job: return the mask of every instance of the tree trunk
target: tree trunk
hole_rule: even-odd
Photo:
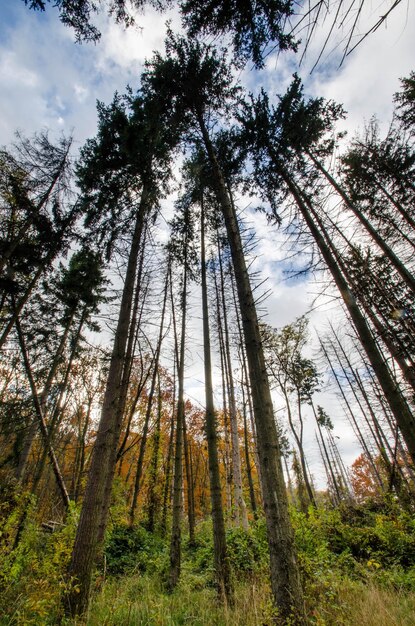
[[[175,307],[173,293],[171,267],[170,268],[170,296],[172,311],[172,315],[174,335],[174,347],[173,370],[173,390],[171,408],[171,424],[168,447],[165,471],[165,481],[163,495],[163,507],[161,525],[161,532],[164,537],[167,530],[167,516],[169,504],[171,504],[171,491],[170,478],[172,467],[173,448],[175,435],[175,422],[176,400],[176,374],[178,366],[178,352]]]
[[[130,525],[134,524],[135,512],[140,485],[141,477],[142,473],[144,456],[147,439],[148,430],[156,384],[157,380],[160,355],[163,337],[165,316],[168,290],[168,285],[170,270],[169,271],[170,260],[168,264],[164,288],[163,302],[161,316],[158,340],[153,362],[153,371],[150,390],[149,392],[145,417],[141,440],[135,480],[134,489],[130,513]]]
[[[332,483],[333,488],[335,492],[335,499],[337,504],[341,503],[342,496],[338,484],[335,473],[333,469],[331,460],[328,454],[326,443],[324,439],[320,423],[317,414],[313,400],[311,398],[311,404],[313,412],[317,426],[319,437],[320,438],[316,437],[328,481]]]
[[[369,327],[357,304],[354,296],[349,287],[340,267],[339,263],[329,246],[330,239],[321,222],[307,198],[303,195],[284,170],[281,174],[294,198],[331,274],[347,308],[363,347],[366,353],[403,435],[411,458],[415,463],[415,420],[396,383],[393,379],[380,351],[376,345]]]
[[[183,472],[183,434],[184,412],[184,368],[185,346],[186,317],[187,309],[187,248],[185,245],[185,252],[183,278],[182,307],[182,312],[180,346],[180,352],[177,356],[178,365],[177,369],[178,373],[178,393],[174,466],[173,489],[173,500],[172,523],[170,551],[169,590],[173,591],[177,584],[179,579],[181,566],[181,530],[182,504]]]
[[[189,531],[189,546],[195,546],[195,514],[194,491],[193,471],[192,467],[191,450],[189,443],[186,420],[186,416],[183,414],[183,439],[184,457],[186,478],[188,525]]]
[[[224,217],[236,280],[248,361],[256,426],[265,512],[270,556],[270,567],[272,591],[279,613],[276,623],[305,624],[303,598],[291,524],[288,511],[288,503],[281,462],[281,456],[270,391],[254,300],[245,261],[237,217],[228,196],[224,179],[221,171],[201,112],[197,116],[213,174],[213,181],[218,200]]]
[[[69,318],[62,335],[46,381],[42,391],[39,397],[40,408],[44,417],[46,416],[46,408],[48,396],[62,356],[67,340],[75,313],[75,311],[73,311]],[[38,428],[38,420],[34,420],[25,438],[15,474],[16,479],[20,482],[23,480],[24,475],[33,442],[36,436]]]
[[[289,424],[297,445],[298,451],[300,456],[300,460],[302,472],[302,477],[307,494],[309,503],[315,507],[316,507],[315,499],[308,475],[303,446],[303,424],[301,414],[300,404],[298,400],[298,412],[300,423],[300,435],[294,425],[290,403],[290,400],[286,390],[284,388],[283,393],[285,399]],[[308,507],[305,507],[304,513],[306,513]]]
[[[84,307],[74,336],[71,342],[72,346],[68,362],[66,365],[64,378],[60,385],[58,397],[48,422],[48,439],[52,443],[54,434],[62,418],[63,409],[62,404],[62,400],[68,388],[70,374],[75,355],[78,348],[82,330],[88,314],[87,307]],[[47,456],[47,451],[46,447],[36,468],[35,477],[33,483],[33,490],[35,490],[41,478],[44,468]],[[46,418],[46,395],[50,392],[50,387],[45,396],[43,408],[43,413]],[[45,392],[45,388],[41,394],[41,399]],[[49,377],[52,383],[52,378]]]
[[[229,561],[227,554],[224,517],[223,512],[217,441],[217,428],[213,394],[209,317],[207,289],[205,242],[205,231],[203,203],[202,199],[201,232],[201,263],[203,334],[204,358],[205,390],[206,407],[205,418],[206,437],[208,446],[208,453],[211,505],[213,528],[215,573],[218,590],[221,597],[229,602],[233,602],[233,589]]]
[[[250,497],[251,507],[255,520],[258,517],[254,486],[252,474],[252,469],[250,460],[249,445],[249,435],[247,413],[247,407],[249,407],[252,424],[252,416],[250,392],[246,367],[245,353],[243,341],[243,332],[237,302],[237,297],[233,275],[231,274],[231,281],[233,300],[238,330],[239,340],[241,375],[242,407],[244,427],[244,439],[245,457]],[[254,451],[256,448],[255,433],[253,429],[252,435],[254,440]],[[259,465],[256,462],[257,470]]]
[[[346,205],[353,213],[361,223],[394,267],[411,290],[415,293],[415,278],[408,270],[385,241],[379,234],[362,212],[358,209],[338,183],[316,158],[311,153],[307,153],[317,168],[325,177],[343,200]]]
[[[66,599],[67,612],[73,616],[81,614],[87,609],[92,574],[100,544],[100,529],[105,523],[106,514],[108,510],[108,485],[112,483],[116,461],[116,456],[121,426],[118,410],[121,391],[122,378],[131,314],[139,248],[144,224],[149,208],[146,189],[143,189],[139,208],[137,212],[129,256],[117,327],[114,342],[100,422],[93,450],[84,499],[70,564],[68,570],[68,578],[75,581],[78,587],[70,592]]]
[[[175,394],[173,392],[171,422],[166,460],[164,473],[165,475],[165,479],[163,491],[163,501],[161,525],[161,533],[163,537],[166,535],[167,527],[167,517],[169,501],[170,501],[171,491],[170,479],[171,471],[174,437],[174,433],[175,417],[174,413],[175,409]],[[174,391],[175,393],[175,374],[174,376]]]
[[[232,363],[230,349],[230,341],[224,283],[224,276],[219,239],[218,241],[218,255],[220,274],[220,293],[221,297],[224,338],[224,362],[227,382],[229,405],[229,411],[231,431],[233,480],[234,494],[234,515],[235,523],[238,527],[242,522],[242,527],[247,531],[248,525],[247,511],[242,489],[242,477],[238,423],[238,418],[235,397],[235,389],[232,368]]]
[[[146,223],[143,228],[141,247],[140,259],[137,272],[134,299],[133,301],[130,326],[128,333],[128,338],[123,369],[119,403],[118,408],[119,415],[118,419],[122,420],[124,416],[132,368],[134,360],[135,346],[137,339],[137,332],[139,328],[145,297],[143,293],[141,309],[139,313],[140,297],[142,293],[143,266],[146,248],[147,227]],[[139,384],[134,405],[134,409],[129,412],[125,433],[123,437],[122,442],[117,452],[117,460],[120,459],[127,443],[130,430],[131,421],[133,417],[135,408],[144,386]]]
[[[365,438],[362,434],[353,412],[350,406],[334,366],[322,341],[320,339],[320,344],[333,376],[336,382],[348,410],[349,416],[360,444],[365,453],[370,464],[375,478],[381,490],[384,490],[384,486],[373,458],[373,456],[369,449]]]
[[[226,479],[226,511],[228,520],[232,513],[232,485],[233,479],[231,457],[230,452],[229,429],[227,399],[225,375],[225,369],[224,342],[222,324],[221,310],[219,292],[217,281],[216,270],[214,270],[214,278],[216,302],[216,317],[218,336],[220,359],[221,383],[222,389],[223,411],[223,422],[225,449],[224,452],[224,463]]]
[[[38,395],[32,371],[26,346],[19,319],[16,317],[16,328],[25,368],[31,389],[34,406],[43,442],[48,454],[65,511],[69,508],[70,501],[67,489],[53,448],[49,439],[47,427],[42,410],[41,402]]]
[[[162,395],[160,379],[160,375],[158,372],[158,387],[157,410],[157,415],[152,444],[153,447],[149,473],[148,506],[148,514],[147,529],[153,534],[155,526],[155,522],[159,505],[159,500],[157,494],[158,473],[159,457],[161,430],[162,404]]]

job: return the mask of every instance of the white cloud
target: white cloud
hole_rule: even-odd
[[[57,110],[64,112],[66,108],[66,106],[63,101],[61,97],[58,95],[56,95],[54,99],[54,104]]]
[[[320,95],[343,103],[349,114],[345,126],[350,131],[360,126],[374,114],[386,124],[390,121],[393,108],[392,96],[400,87],[399,78],[408,75],[413,68],[414,59],[413,55],[415,36],[415,7],[402,2],[391,14],[385,24],[357,47],[345,61],[339,70],[331,71],[327,80],[323,72],[318,72],[316,80],[311,77],[310,84],[313,95]],[[374,24],[373,16],[366,16],[365,25]],[[368,9],[370,3],[364,3]]]
[[[63,117],[66,129],[74,128],[76,140],[81,143],[96,132],[96,100],[110,102],[115,91],[123,93],[129,83],[133,89],[137,87],[143,62],[154,50],[163,44],[166,17],[171,17],[174,24],[177,19],[174,14],[161,15],[151,10],[144,16],[138,16],[137,22],[142,28],[125,29],[106,16],[100,16],[98,25],[102,32],[102,38],[98,44],[76,44],[71,30],[65,27],[58,21],[56,12],[51,9],[40,15],[27,9],[21,2],[11,7],[13,26],[5,27],[0,40],[0,104],[2,115],[0,122],[0,144],[8,144],[13,138],[14,130],[18,128],[28,135],[42,128],[59,131],[62,124],[58,118]]]
[[[89,89],[83,86],[78,84],[74,84],[74,90],[76,98],[79,103],[81,103],[85,102],[89,95],[90,94]]]
[[[134,69],[138,72],[139,66],[143,64],[146,58],[150,56],[154,50],[163,49],[166,15],[161,15],[153,9],[149,8],[144,15],[137,16],[135,25],[127,29],[124,29],[108,18],[101,27],[102,35],[100,46],[100,53],[97,57],[96,62],[98,69],[105,72],[110,68],[117,66],[130,72]]]
[[[415,8],[412,4],[403,2],[394,9],[384,24],[375,32],[371,34],[340,64],[348,31],[346,23],[344,31],[335,31],[317,67],[310,73],[322,49],[331,22],[327,20],[316,31],[301,66],[298,68],[298,56],[291,53],[283,55],[272,54],[267,58],[266,69],[258,78],[252,72],[251,79],[252,85],[263,84],[270,94],[284,93],[295,71],[300,75],[305,85],[306,94],[331,99],[343,104],[348,113],[347,120],[341,123],[341,128],[352,133],[375,114],[383,123],[386,129],[391,117],[393,108],[392,96],[400,87],[399,77],[407,76],[414,68]],[[369,2],[364,2],[358,33],[363,34],[376,22],[383,11]],[[352,46],[359,40],[360,36],[356,34],[352,41]]]
[[[30,88],[34,88],[39,84],[39,80],[38,76],[35,72],[20,66],[17,55],[14,51],[6,52],[0,62],[0,80],[7,86],[12,87],[16,85],[21,87]]]

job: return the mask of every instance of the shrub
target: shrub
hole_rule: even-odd
[[[107,568],[108,574],[119,575],[136,571],[142,572],[155,570],[159,567],[166,550],[166,543],[158,536],[148,532],[144,527],[139,525],[132,527],[124,525],[118,525],[113,528],[107,540],[105,550]]]
[[[67,583],[64,576],[70,557],[76,528],[77,514],[75,507],[70,508],[64,526],[52,533],[46,533],[41,529],[33,511],[34,506],[27,509],[18,545],[14,550],[3,551],[0,570],[1,592],[0,601],[5,615],[3,623],[12,626],[16,624],[27,624],[43,626],[58,623],[61,616],[61,596],[67,589]],[[14,519],[15,511],[10,514]],[[8,527],[6,521],[3,527]]]
[[[268,548],[265,535],[262,532],[262,527],[258,524],[246,531],[241,528],[229,528],[226,534],[228,553],[231,565],[236,576],[245,577],[258,571],[269,563]]]

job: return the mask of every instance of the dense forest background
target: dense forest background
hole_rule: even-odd
[[[232,3],[193,1],[170,3],[59,1],[53,5],[35,0],[21,4],[27,15],[59,20],[86,50],[100,40],[103,24],[117,22],[131,35],[144,13],[156,10],[171,17],[158,50],[149,55],[134,82],[97,106],[97,130],[81,145],[70,134],[55,136],[45,127],[30,136],[20,132],[0,152],[0,553],[1,624],[413,624],[415,601],[415,447],[414,170],[415,74],[406,73],[392,99],[389,123],[366,119],[357,133],[346,135],[347,115],[342,104],[315,93],[300,76],[305,62],[317,73],[334,60],[342,66],[375,35],[401,3],[384,1],[380,18],[362,21],[366,3],[348,0],[305,7],[287,1]],[[260,78],[274,55],[291,58],[283,88]],[[280,307],[287,323],[273,324],[274,311]],[[277,273],[285,296],[273,288]]]

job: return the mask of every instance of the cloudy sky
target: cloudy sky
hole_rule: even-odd
[[[103,36],[98,44],[75,44],[72,31],[59,23],[57,10],[49,6],[45,13],[29,11],[22,0],[0,0],[0,146],[11,142],[17,129],[28,135],[45,127],[54,135],[73,132],[77,147],[96,132],[96,100],[110,102],[115,91],[124,92],[127,84],[136,87],[144,59],[150,56],[153,50],[162,50],[166,20],[171,19],[173,29],[180,25],[175,13],[161,16],[150,9],[136,19],[140,28],[125,30],[102,15],[96,19]],[[291,54],[268,56],[265,70],[258,72],[247,66],[240,76],[249,89],[257,89],[261,84],[270,93],[282,93],[290,82],[293,71],[297,71],[304,80],[307,94],[333,99],[344,104],[349,116],[343,125],[351,135],[375,113],[386,128],[392,112],[392,96],[399,88],[399,77],[407,76],[414,67],[415,35],[415,6],[408,0],[403,0],[377,32],[371,35],[339,66],[347,30],[336,32],[317,68],[310,74],[330,24],[328,20],[319,27],[302,65],[298,67],[298,56]],[[285,280],[280,242],[283,237],[270,232],[265,222],[258,218],[256,224],[260,242],[257,265],[273,294],[267,299],[268,321],[276,327],[289,323],[309,309],[317,290],[316,285],[303,282],[292,283]],[[360,27],[361,32],[375,23],[391,4],[391,0],[367,0]],[[337,427],[342,436],[342,448],[349,462],[357,455],[353,434],[339,422]],[[312,325],[321,326],[329,316],[336,318],[335,306],[330,304],[312,315]],[[195,377],[189,376],[188,390],[191,395],[200,398],[202,385],[196,381],[201,364],[194,363]],[[334,400],[327,395],[325,401],[329,409],[338,413]]]
[[[97,20],[103,36],[98,44],[75,44],[72,30],[59,23],[57,10],[50,6],[45,13],[29,11],[22,0],[0,0],[0,145],[10,143],[17,128],[28,134],[46,126],[55,132],[74,130],[75,137],[80,143],[94,133],[96,126],[95,103],[97,99],[108,102],[116,90],[123,92],[127,84],[136,85],[144,59],[163,46],[164,26],[167,19],[171,19],[173,28],[179,24],[174,13],[160,15],[150,9],[136,19],[140,28],[124,29],[102,15]],[[310,77],[309,72],[317,57],[329,21],[322,25],[313,40],[304,63],[298,69],[298,55],[269,55],[265,71],[244,71],[244,79],[249,86],[263,84],[270,92],[281,93],[288,83],[293,72],[297,70],[303,78],[311,95],[319,95],[342,102],[349,113],[347,127],[352,130],[375,113],[382,119],[390,118],[392,94],[399,88],[399,78],[408,74],[413,67],[415,32],[415,7],[408,1],[403,0],[380,29],[369,37],[339,68],[343,41],[348,29],[337,32],[321,62]],[[365,31],[365,25],[372,25],[391,3],[391,0],[367,0],[365,4],[367,14],[362,17],[360,30]]]

